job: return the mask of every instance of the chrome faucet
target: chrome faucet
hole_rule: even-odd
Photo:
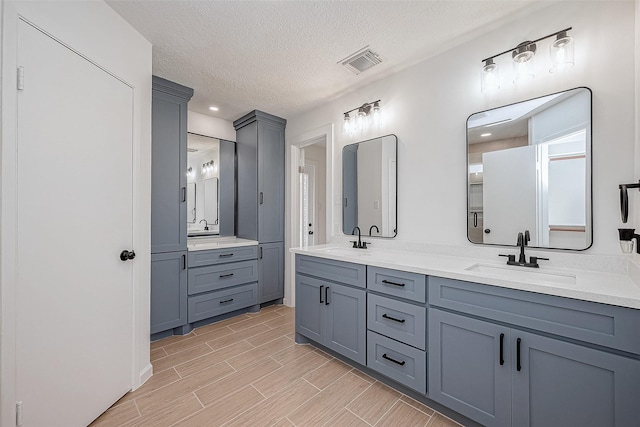
[[[361,239],[361,231],[360,229],[357,225],[352,231],[352,235],[356,235],[355,234],[356,229],[358,232],[358,240],[356,241],[351,241],[353,244],[353,248],[366,249],[367,249],[367,246],[368,242],[362,242]]]
[[[369,230],[369,235],[371,238],[372,234],[372,229],[375,228],[377,233],[379,233],[380,232],[378,227],[376,225],[372,225]]]
[[[500,254],[499,256],[509,257],[508,258],[507,264],[510,265],[522,266],[526,267],[539,268],[538,260],[549,260],[549,258],[541,257],[537,257],[531,256],[529,262],[526,261],[525,248],[530,240],[530,231],[526,229],[524,233],[520,232],[517,237],[517,245],[520,249],[520,252],[518,261],[515,260],[515,254]]]
[[[202,219],[199,223],[202,223],[204,220],[205,224],[204,231],[208,231],[209,230],[208,223],[206,219]]]

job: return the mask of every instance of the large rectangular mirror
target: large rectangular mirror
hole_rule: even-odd
[[[394,134],[348,145],[343,148],[343,165],[342,169],[343,185],[343,233],[352,235],[355,227],[359,227],[363,236],[393,238],[397,233],[397,138]]]
[[[529,231],[531,239],[528,245],[533,247],[582,250],[589,248],[592,243],[591,166],[591,91],[587,88],[578,88],[474,114],[467,119],[467,236],[472,243],[507,245],[515,245],[519,232]]]
[[[188,133],[187,152],[187,204],[188,236],[209,235],[216,235],[231,236],[235,234],[235,178],[236,170],[235,143],[193,133]]]

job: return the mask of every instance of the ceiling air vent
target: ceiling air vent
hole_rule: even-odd
[[[367,46],[366,47],[342,60],[338,62],[346,68],[357,75],[382,62],[382,59]]]

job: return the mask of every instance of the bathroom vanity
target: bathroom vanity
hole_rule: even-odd
[[[422,253],[377,249],[364,250],[325,245],[291,250],[296,253],[296,342],[311,342],[403,391],[411,390],[414,397],[428,404],[435,402],[480,424],[494,426],[562,425],[625,426],[636,425],[640,415],[637,398],[640,393],[640,335],[636,332],[640,321],[640,287],[626,275],[579,270],[525,269],[496,262]]]

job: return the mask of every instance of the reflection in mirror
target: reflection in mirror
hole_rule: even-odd
[[[201,234],[219,234],[223,236],[233,236],[235,232],[235,167],[236,163],[234,142],[219,139],[192,133],[188,133],[187,177],[188,185],[187,215],[189,236]],[[205,224],[205,219],[210,230],[204,231]]]
[[[343,166],[342,170],[343,184],[343,232],[350,236],[356,226],[360,228],[362,236],[383,237],[395,237],[397,233],[396,217],[397,212],[397,138],[394,134],[348,145],[343,148]]]
[[[192,224],[196,222],[196,182],[187,182],[187,220],[188,224]]]
[[[204,218],[210,226],[218,225],[218,206],[219,202],[218,193],[218,178],[210,178],[204,180]]]
[[[528,230],[531,238],[528,246],[537,247],[582,250],[592,245],[591,173],[591,91],[586,87],[566,91],[474,114],[467,120],[468,239],[474,243],[515,245],[518,233]]]

